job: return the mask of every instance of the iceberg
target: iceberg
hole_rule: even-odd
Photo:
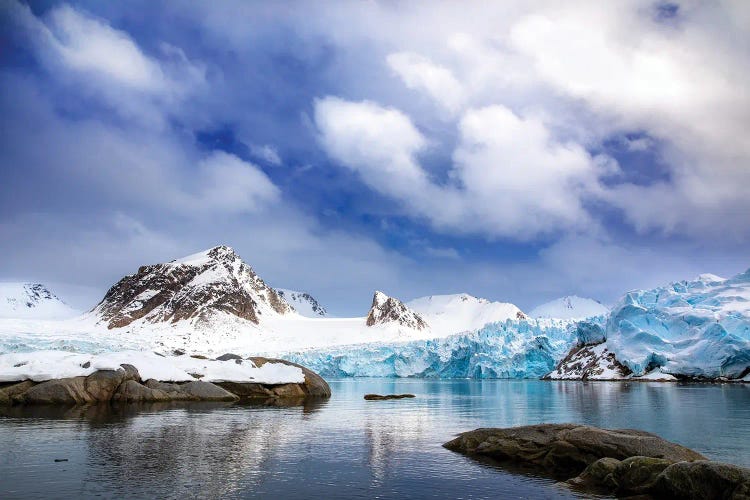
[[[396,343],[376,343],[285,353],[282,358],[305,365],[324,376],[335,377],[408,377],[443,378],[539,378],[552,370],[557,363],[577,340],[576,322],[563,320],[532,320],[528,319],[491,323],[473,332],[462,333],[443,338]],[[599,322],[603,326],[605,317],[599,317]]]

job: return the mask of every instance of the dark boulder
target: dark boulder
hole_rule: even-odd
[[[697,499],[750,499],[750,469],[739,467],[734,465],[710,461],[696,461],[694,462],[679,462],[669,466],[659,476],[653,489],[653,493],[664,498]]]
[[[634,430],[610,430],[572,424],[542,424],[511,428],[487,428],[466,432],[444,445],[447,449],[472,455],[481,455],[501,461],[508,461],[536,466],[556,476],[565,475],[578,475],[588,466],[601,458],[607,457],[623,460],[632,456],[645,456],[655,458],[664,458],[672,462],[685,460],[689,461],[706,459],[699,453],[646,432]]]
[[[364,397],[365,400],[385,400],[398,399],[411,398],[415,398],[415,394],[392,394],[388,395],[370,394],[366,394]]]

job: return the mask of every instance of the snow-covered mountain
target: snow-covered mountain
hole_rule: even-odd
[[[394,324],[409,328],[416,330],[423,330],[428,328],[428,325],[421,316],[402,303],[400,300],[389,296],[380,291],[375,291],[371,307],[366,318],[366,325],[371,326],[389,324]]]
[[[59,319],[72,317],[80,313],[67,305],[44,285],[39,283],[0,282],[0,318],[14,318],[23,319],[27,318],[40,319]]]
[[[111,329],[125,327],[135,322],[155,324],[188,320],[193,322],[208,321],[224,314],[258,324],[268,317],[284,315],[294,310],[270,287],[228,246],[219,246],[167,263],[143,266],[135,274],[126,276],[113,286],[92,312],[101,321]]]
[[[489,323],[503,322],[509,319],[514,320],[525,319],[526,315],[516,306],[510,303],[494,302],[463,293],[448,295],[435,295],[418,298],[406,303],[406,306],[421,315],[428,324],[436,330],[456,333],[478,329]]]
[[[594,329],[584,328],[585,323],[580,324],[579,331],[587,331],[585,338],[580,338],[574,350],[583,350],[582,346],[598,346],[578,356],[586,356],[585,363],[595,376],[590,378],[608,378],[605,374],[612,373],[607,367],[621,364],[625,369],[618,372],[623,376],[646,376],[651,379],[670,375],[713,379],[721,377],[732,379],[747,378],[750,373],[750,269],[730,279],[726,279],[713,275],[702,275],[691,281],[682,281],[654,289],[629,292],[614,306],[603,328],[596,334],[590,334]],[[574,362],[567,364],[563,363],[552,373],[552,378],[577,378],[574,372],[582,364]]]
[[[609,309],[599,302],[593,299],[579,297],[575,295],[559,298],[538,306],[533,309],[529,312],[530,316],[536,318],[584,319],[590,317],[604,315],[608,313]]]
[[[281,289],[277,288],[276,291],[278,295],[294,308],[296,312],[303,316],[313,318],[325,317],[328,316],[328,312],[313,296],[308,293],[285,289]]]

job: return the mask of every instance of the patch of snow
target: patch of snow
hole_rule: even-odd
[[[635,377],[634,380],[653,381],[677,381],[678,379],[674,376],[670,374],[664,372],[658,368],[654,370],[639,377]]]
[[[573,319],[581,320],[586,318],[604,315],[608,314],[609,310],[607,307],[594,299],[584,298],[573,295],[559,298],[536,307],[528,314],[535,318],[550,318]]]

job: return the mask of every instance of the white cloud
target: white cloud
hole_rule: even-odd
[[[147,57],[126,33],[114,29],[107,24],[83,14],[68,5],[63,5],[54,9],[49,16],[49,44],[65,65],[74,70],[99,74],[122,84],[139,90],[161,92],[168,84],[158,63]]]
[[[466,111],[460,123],[459,145],[454,153],[454,164],[449,174],[453,182],[444,186],[435,183],[419,163],[417,156],[426,146],[427,141],[404,113],[369,102],[351,102],[329,97],[315,101],[315,119],[323,146],[332,158],[359,173],[366,183],[381,193],[396,199],[415,217],[428,219],[434,226],[450,232],[486,234],[493,237],[502,236],[525,240],[564,229],[583,228],[592,224],[582,205],[582,197],[600,196],[599,177],[610,170],[610,164],[597,161],[577,144],[557,142],[539,119],[531,117],[520,117],[501,105]]]
[[[270,145],[263,145],[251,144],[250,147],[250,153],[257,158],[259,158],[273,165],[278,166],[282,165],[282,160],[276,148]]]
[[[196,196],[197,205],[200,209],[227,213],[249,211],[256,211],[277,201],[280,196],[279,190],[263,172],[256,166],[242,160],[236,156],[220,151],[214,151],[210,156],[200,162],[199,167],[201,180],[198,186],[199,190]]]
[[[72,86],[84,88],[89,96],[95,96],[128,119],[137,119],[142,123],[161,128],[165,124],[167,114],[178,111],[178,104],[193,91],[205,83],[205,71],[202,66],[189,60],[181,49],[165,43],[159,44],[159,56],[146,54],[126,32],[114,28],[104,21],[66,4],[55,7],[42,18],[36,17],[28,6],[12,0],[6,6],[15,22],[21,27],[41,62],[55,78]]]
[[[458,112],[464,103],[465,97],[463,88],[448,68],[434,63],[427,58],[415,53],[406,52],[392,53],[387,58],[387,62],[391,68],[404,82],[407,87],[426,91],[438,104],[452,114]]]

